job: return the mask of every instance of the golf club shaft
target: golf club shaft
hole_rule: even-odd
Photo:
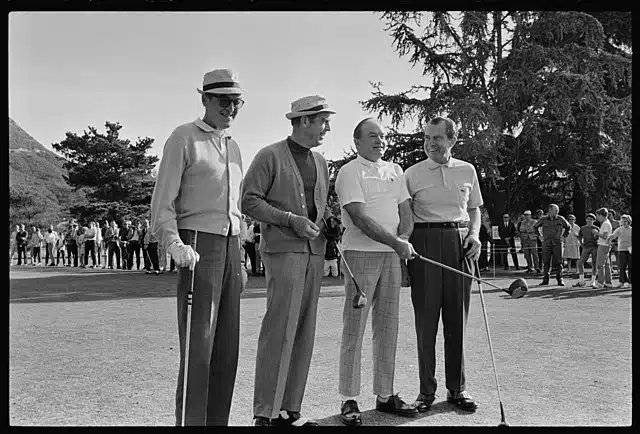
[[[192,313],[193,294],[195,275],[195,265],[194,268],[191,272],[190,287],[187,296],[187,311],[185,343],[185,349],[184,372],[183,378],[182,401],[182,412],[181,425],[185,427],[187,390],[188,380],[189,354],[190,346],[190,337]],[[196,251],[198,231],[195,229],[194,237],[192,242],[194,251]]]
[[[476,281],[478,286],[483,314],[485,325],[489,346],[495,379],[498,395],[500,406],[501,415],[501,419],[502,423],[506,423],[504,409],[502,401],[500,388],[496,365],[495,360],[490,333],[487,314],[484,299],[482,287],[481,282],[483,280],[479,279]],[[479,273],[477,259],[474,264],[476,273]]]
[[[357,292],[361,295],[366,297],[366,296],[359,287],[351,270],[346,260],[342,251],[337,242],[336,243],[336,247],[340,255],[342,260],[344,263],[348,273],[354,283]],[[322,217],[322,219],[324,223],[326,228],[328,229],[328,225],[324,217]]]
[[[416,253],[413,257],[424,261],[441,267],[445,269],[456,273],[461,275],[472,279],[478,282],[486,283],[488,285],[498,289],[502,290],[502,288],[490,282],[484,280],[480,278],[464,272],[452,267],[446,265],[434,260],[425,257]]]

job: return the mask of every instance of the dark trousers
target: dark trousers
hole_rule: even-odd
[[[512,260],[515,267],[518,268],[519,266],[516,249],[515,248],[515,241],[512,237],[509,241],[503,240],[505,239],[500,239],[498,245],[501,251],[501,255],[503,259],[503,265],[506,269],[508,266],[508,258],[507,249],[511,254]]]
[[[244,247],[245,251],[248,255],[251,263],[251,267],[253,275],[257,274],[258,270],[256,262],[256,256],[255,243],[251,242],[248,242],[244,244]]]
[[[127,269],[129,268],[128,264],[130,259],[128,256],[128,247],[129,243],[127,242],[121,242],[120,245],[121,255],[121,259],[122,269]]]
[[[60,258],[62,258],[62,264],[64,267],[65,257],[65,250],[63,250],[60,248],[58,248],[56,258],[56,265],[59,265],[60,263]]]
[[[550,274],[550,266],[556,271],[556,279],[560,280],[562,277],[562,246],[558,240],[553,244],[544,242],[543,247],[543,280],[549,280]]]
[[[142,243],[140,247],[141,248],[143,260],[144,268],[146,270],[150,270],[152,266],[147,248],[146,249]],[[156,256],[157,254],[157,249],[156,251]]]
[[[479,259],[479,268],[482,269],[488,267],[488,242],[483,242],[485,243],[481,243],[481,251]]]
[[[464,337],[469,310],[472,280],[420,260],[415,259],[408,261],[408,269],[411,281],[411,297],[415,315],[420,383],[420,393],[427,395],[435,393],[437,386],[435,377],[436,357],[435,345],[441,310],[444,330],[446,388],[454,392],[465,391],[464,348]],[[472,263],[465,259],[462,245],[463,239],[468,234],[468,229],[449,228],[443,229],[421,227],[417,224],[410,239],[415,251],[421,255],[470,274],[474,272]]]
[[[160,267],[159,268],[158,247],[158,243],[157,242],[153,243],[149,243],[146,252],[148,257],[147,260],[149,263],[149,267],[145,269],[149,270],[152,266],[155,271],[159,271]]]
[[[41,247],[39,246],[32,248],[32,263],[35,263],[36,257],[39,264],[40,262],[41,264]]]
[[[133,258],[135,252],[136,262],[136,266],[139,271],[140,267],[140,245],[138,241],[130,241],[127,246],[128,262],[128,269],[131,270],[133,266]]]
[[[617,251],[617,258],[619,262],[619,279],[620,283],[627,283],[625,282],[631,283],[631,264],[632,254],[627,251]]]
[[[92,265],[94,266],[96,265],[95,244],[95,240],[86,240],[85,243],[84,261],[84,265],[87,266],[88,264],[89,253],[91,253]]]
[[[538,259],[539,259],[539,263],[542,264],[543,262],[542,246],[542,242],[538,237],[536,240]]]
[[[196,251],[200,254],[200,260],[195,268],[190,343],[185,425],[194,426],[228,425],[229,414],[236,375],[239,350],[239,322],[240,294],[242,290],[239,236],[225,236],[202,232],[198,232]],[[190,286],[192,272],[187,268],[180,268],[178,273],[177,300],[178,326],[180,346],[180,362],[176,398],[176,425],[181,425],[182,413],[187,311],[187,296]],[[184,244],[193,245],[194,230],[179,230],[179,234]]]
[[[70,267],[72,257],[73,255],[73,266],[76,267],[78,266],[78,247],[76,243],[72,243],[74,244],[66,244],[66,248],[68,255],[67,259],[67,263]]]
[[[26,266],[27,262],[26,245],[18,245],[17,249],[18,253],[18,260],[17,265],[22,265],[22,258],[24,258],[24,262]]]
[[[119,269],[121,265],[121,261],[120,254],[121,251],[119,246],[118,243],[112,241],[108,243],[108,265],[109,267],[113,267],[113,256],[115,253],[117,264],[117,268]]]

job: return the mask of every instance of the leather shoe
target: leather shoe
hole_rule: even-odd
[[[428,411],[431,407],[436,398],[434,394],[425,395],[421,393],[416,400],[414,404],[415,408],[421,413]]]
[[[565,284],[563,280],[561,279],[557,281],[557,286],[565,286]]]
[[[343,402],[341,406],[341,419],[342,423],[348,426],[360,426],[362,423],[360,411],[357,404],[356,400],[348,400]]]
[[[256,416],[254,418],[254,426],[259,426],[257,427],[264,426],[271,426],[271,424],[270,419],[266,417]]]
[[[391,396],[386,402],[382,401],[379,395],[376,400],[376,410],[387,413],[390,413],[402,416],[413,416],[418,414],[418,410],[412,405],[406,404],[397,394]]]
[[[466,391],[458,392],[454,392],[448,391],[447,397],[447,401],[451,403],[461,410],[469,412],[474,412],[479,407],[473,400],[470,395]]]
[[[538,285],[541,286],[545,286],[549,284],[549,280],[545,279]]]
[[[275,419],[271,419],[271,426],[278,427],[290,427],[313,426],[320,426],[317,422],[310,420],[305,417],[301,416],[299,412],[294,412],[286,410],[281,410],[279,416]]]

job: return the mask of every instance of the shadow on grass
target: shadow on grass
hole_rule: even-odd
[[[625,294],[617,296],[627,298],[631,297],[631,288],[611,288],[595,289],[591,287],[579,287],[565,286],[563,287],[555,285],[543,286],[533,285],[529,285],[529,290],[523,298],[550,298],[556,300],[563,300],[576,298],[589,297],[618,294]],[[483,293],[502,293],[504,299],[512,299],[509,295],[502,290],[494,289],[485,289],[483,286]],[[474,286],[474,293],[478,293],[477,286]]]
[[[430,410],[424,413],[420,413],[416,416],[406,417],[383,413],[374,409],[361,411],[362,426],[408,426],[413,422],[427,418],[436,414],[454,412],[461,415],[471,415],[472,413],[462,411],[445,401],[434,403]],[[315,421],[321,426],[345,426],[341,421],[340,414],[335,414]]]
[[[141,298],[160,298],[175,297],[176,291],[177,273],[166,272],[160,275],[148,275],[143,272],[67,268],[40,267],[13,270],[10,278],[9,303],[30,303],[114,300]],[[242,298],[266,298],[266,287],[264,277],[250,276]],[[323,279],[321,297],[344,297],[343,279],[328,277]]]

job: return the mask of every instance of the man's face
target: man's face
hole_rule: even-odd
[[[228,129],[237,115],[244,102],[239,94],[207,94],[203,99],[203,104],[205,108],[207,119],[213,122],[217,129]]]
[[[32,232],[36,232],[36,227],[34,226],[32,226]]]
[[[548,212],[549,217],[554,218],[558,213],[558,209],[555,207],[549,207]]]
[[[386,138],[386,131],[377,121],[371,120],[362,124],[359,138],[353,139],[359,155],[368,160],[374,162],[379,160],[382,156],[387,145]]]
[[[528,222],[532,220],[532,218],[531,214],[524,214],[524,220]]]
[[[596,217],[598,221],[602,223],[603,222],[607,219],[607,217],[601,214],[596,214]]]
[[[15,228],[16,231],[19,231],[20,229],[20,225],[16,225]]]
[[[448,138],[446,134],[446,122],[441,122],[438,124],[429,123],[426,128],[424,139],[424,150],[428,157],[439,164],[444,164],[448,158],[449,152],[455,143],[455,137]]]
[[[503,222],[506,226],[509,223],[510,219],[510,217],[508,216],[503,216]]]
[[[575,224],[576,219],[574,218],[576,217],[569,217],[568,220],[569,224],[571,225]]]
[[[586,219],[586,223],[590,225],[593,225],[595,221],[592,217],[587,217]]]
[[[329,131],[331,131],[330,124],[332,113],[320,113],[315,116],[309,117],[305,121],[303,118],[304,130],[304,134],[309,138],[310,148],[321,146],[325,135]]]
[[[20,230],[23,231],[25,230],[25,226],[24,225],[20,225]]]

